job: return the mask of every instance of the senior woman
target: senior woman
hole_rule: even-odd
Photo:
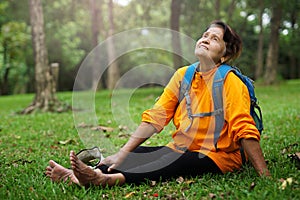
[[[213,116],[196,118],[191,122],[188,116],[185,100],[178,102],[181,81],[188,67],[182,67],[176,71],[159,99],[152,108],[143,112],[141,123],[126,143],[116,154],[109,156],[103,160],[93,169],[82,162],[72,150],[70,154],[71,169],[67,169],[52,160],[49,161],[49,165],[46,169],[46,174],[54,181],[66,180],[70,178],[72,182],[83,186],[96,185],[106,186],[121,185],[125,183],[140,183],[149,180],[163,180],[174,177],[183,176],[198,176],[204,173],[225,173],[240,169],[242,165],[242,160],[240,152],[240,147],[244,148],[246,155],[260,176],[270,176],[259,143],[260,135],[250,114],[250,99],[247,88],[241,80],[233,73],[229,73],[224,82],[223,94],[224,104],[224,120],[221,131],[217,140],[217,145],[213,144],[214,139],[213,130],[215,126]],[[213,108],[210,84],[218,68],[221,64],[229,62],[239,57],[242,50],[242,42],[237,33],[228,25],[221,21],[213,21],[204,32],[195,47],[195,54],[199,61],[190,89],[191,107],[193,113],[206,112],[211,112]],[[176,129],[172,134],[171,141],[164,146],[149,147],[141,145],[154,134],[160,132],[172,119]]]

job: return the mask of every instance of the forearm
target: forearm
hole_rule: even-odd
[[[269,176],[271,175],[267,167],[262,151],[260,145],[258,141],[253,139],[242,139],[241,141],[242,147],[243,147],[251,162],[254,167],[259,175],[262,176]]]
[[[149,138],[155,133],[157,132],[156,130],[150,123],[142,122],[131,136],[128,141],[121,149],[121,151],[131,152],[132,151]]]

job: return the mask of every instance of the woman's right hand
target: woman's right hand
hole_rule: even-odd
[[[125,151],[121,149],[120,148],[119,152],[118,152],[115,154],[107,157],[103,160],[96,166],[99,166],[104,165],[109,166],[108,171],[109,172],[113,170],[114,169],[115,169],[123,162],[130,152]]]
[[[130,152],[134,151],[134,150],[148,138],[152,136],[156,131],[155,127],[151,125],[152,124],[146,122],[142,122],[136,130],[131,136],[128,141],[116,154],[109,156],[102,161],[96,166],[99,166],[104,165],[109,166],[108,170],[109,172],[118,167],[123,162]]]

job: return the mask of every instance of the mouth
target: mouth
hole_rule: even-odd
[[[208,50],[208,47],[204,45],[199,45],[198,49],[199,48],[204,48],[202,49]]]

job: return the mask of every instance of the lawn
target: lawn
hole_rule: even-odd
[[[130,119],[122,116],[122,112],[113,115],[112,108],[118,107],[118,103],[111,104],[111,93],[107,91],[99,91],[95,97],[98,125],[114,129],[113,130],[101,131],[99,127],[95,127],[90,124],[81,124],[76,130],[72,112],[56,113],[37,113],[30,115],[19,115],[15,113],[28,106],[34,95],[20,95],[0,97],[0,199],[127,199],[252,199],[300,199],[300,180],[299,165],[290,159],[289,155],[300,151],[300,80],[292,80],[272,87],[257,86],[256,90],[263,112],[265,129],[262,136],[261,143],[268,165],[273,177],[269,178],[261,178],[257,176],[255,170],[250,166],[245,166],[242,171],[220,175],[207,175],[200,177],[185,179],[178,178],[167,182],[158,182],[136,186],[126,185],[119,187],[104,188],[92,187],[88,189],[73,185],[52,183],[44,174],[49,159],[53,159],[66,167],[70,167],[68,157],[70,150],[78,151],[87,147],[79,133],[81,129],[90,131],[97,140],[93,140],[93,144],[99,146],[103,151],[107,155],[124,144],[128,138],[131,130],[125,120],[131,120],[133,124],[138,124],[141,112],[152,106],[156,97],[162,92],[161,88],[138,89],[129,101],[129,112]],[[172,126],[168,126],[164,131],[147,141],[147,145],[164,145],[169,139]],[[59,99],[72,105],[72,92],[58,93]]]

